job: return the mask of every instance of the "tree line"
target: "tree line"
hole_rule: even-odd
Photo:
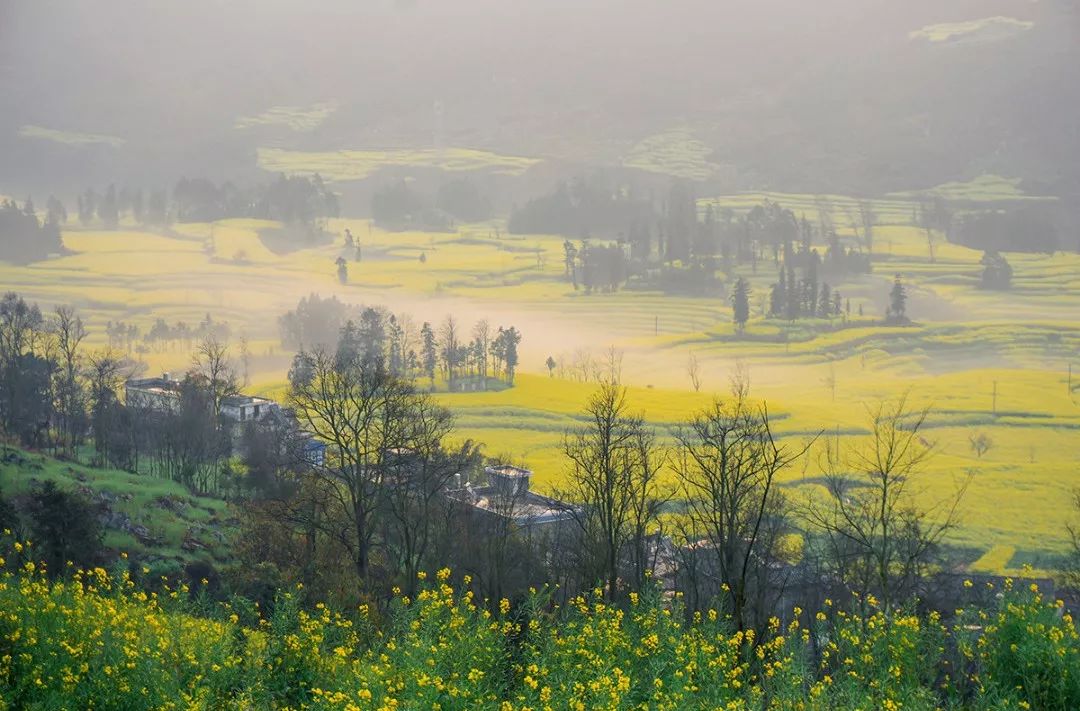
[[[425,193],[403,180],[383,185],[372,194],[370,205],[371,215],[375,222],[384,227],[397,230],[410,229],[423,229],[439,231],[452,230],[455,221],[474,222],[492,217],[492,207],[490,199],[479,190],[475,183],[467,178],[456,178],[443,181],[433,196]]]
[[[182,320],[169,325],[163,318],[155,318],[152,324],[144,333],[136,323],[108,320],[105,329],[109,347],[128,353],[145,353],[152,349],[156,351],[182,349],[192,350],[196,344],[212,338],[218,341],[228,342],[232,331],[228,322],[219,320],[215,321],[209,312],[197,324],[190,324]]]
[[[79,315],[70,306],[59,306],[47,314],[15,293],[6,293],[0,301],[0,432],[21,445],[75,460],[89,448],[93,464],[169,478],[202,493],[224,494],[241,490],[247,485],[237,473],[244,468],[244,448],[235,445],[244,432],[221,414],[222,399],[240,392],[241,380],[226,342],[218,339],[219,329],[208,317],[200,327],[201,338],[193,348],[191,363],[176,384],[173,401],[157,408],[128,403],[122,398],[125,382],[139,373],[141,366],[115,347],[90,350],[85,343],[90,333]],[[283,432],[278,447],[288,439]]]
[[[100,192],[91,186],[77,196],[77,217],[82,226],[101,225],[108,229],[116,229],[122,217],[128,216],[138,224],[161,226],[174,222],[209,222],[227,218],[248,217],[280,221],[286,224],[302,226],[310,229],[323,228],[326,219],[338,216],[340,208],[338,199],[317,174],[311,178],[280,175],[274,182],[244,188],[227,181],[219,185],[206,178],[181,178],[170,191],[158,189],[148,191],[140,187],[116,187],[113,183]]]
[[[21,208],[12,200],[0,200],[0,259],[20,264],[41,260],[52,254],[63,253],[65,249],[62,240],[60,226],[67,217],[57,198],[50,197],[45,221],[39,219],[32,199],[28,198]]]
[[[612,188],[601,181],[579,178],[560,183],[550,194],[533,199],[511,213],[508,226],[511,233],[555,233],[580,240],[580,248],[568,240],[564,245],[567,281],[609,291],[628,281],[677,290],[700,292],[716,290],[721,285],[715,274],[721,271],[730,282],[738,265],[750,265],[756,273],[759,262],[769,259],[779,266],[781,254],[790,267],[807,267],[810,259],[816,259],[822,271],[837,276],[869,272],[876,216],[868,202],[862,204],[855,226],[855,246],[843,246],[831,219],[832,206],[823,199],[818,206],[819,217],[817,225],[768,199],[740,216],[728,207],[718,209],[710,202],[702,209],[689,186],[676,180],[662,199],[652,194],[640,194],[631,187]],[[815,240],[829,245],[825,260],[811,247]]]
[[[418,323],[408,314],[394,314],[384,307],[355,306],[345,304],[333,296],[325,298],[312,294],[301,299],[296,308],[278,318],[282,347],[298,351],[292,369],[293,377],[306,371],[312,352],[334,350],[343,361],[358,357],[366,362],[377,363],[392,373],[406,379],[427,378],[432,388],[440,377],[451,390],[469,386],[485,390],[494,378],[512,387],[519,360],[518,347],[523,336],[514,326],[493,328],[487,320],[482,319],[468,328],[450,314],[438,323],[427,321]]]

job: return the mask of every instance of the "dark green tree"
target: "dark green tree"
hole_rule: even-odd
[[[423,322],[421,329],[421,336],[422,346],[421,357],[423,370],[433,385],[434,381],[437,362],[437,347],[435,334],[431,325],[429,322]]]
[[[894,280],[889,296],[888,319],[900,323],[907,322],[906,310],[908,294],[900,274],[896,274]]]
[[[91,568],[97,563],[101,550],[103,533],[100,525],[98,508],[83,497],[61,490],[53,481],[46,481],[31,494],[28,510],[32,537],[37,553],[51,575],[56,576],[63,574],[69,561],[79,568]]]
[[[740,277],[735,283],[731,298],[733,310],[733,320],[739,333],[743,332],[750,315],[750,303],[751,289],[749,284],[744,278]]]

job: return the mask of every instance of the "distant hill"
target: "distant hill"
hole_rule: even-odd
[[[58,11],[49,3],[9,3],[0,22],[0,156],[0,193],[60,192],[113,182],[166,187],[182,175],[249,181],[266,178],[259,155],[360,155],[365,169],[342,165],[342,176],[377,180],[370,157],[449,148],[543,160],[523,176],[501,175],[503,183],[550,186],[554,177],[592,165],[625,167],[642,175],[675,175],[706,182],[710,192],[754,189],[876,194],[994,174],[1045,184],[1056,195],[1080,195],[1080,136],[1075,127],[1080,88],[1073,75],[1080,64],[1080,9],[1070,0],[911,0],[826,0],[814,3],[677,0],[638,3],[630,13],[619,0],[464,0],[458,3],[327,0],[315,9],[296,0],[259,5],[194,0],[178,4],[82,3]]]

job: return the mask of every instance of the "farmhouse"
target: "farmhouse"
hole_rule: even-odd
[[[223,398],[221,402],[220,415],[237,422],[260,421],[276,410],[281,408],[274,401],[261,397],[238,394]]]
[[[242,394],[225,396],[221,401],[219,416],[234,423],[245,425],[249,423],[268,426],[278,433],[281,446],[294,450],[302,460],[312,466],[322,466],[325,461],[326,445],[300,427],[294,412],[267,398]],[[166,372],[158,377],[131,379],[125,382],[125,402],[130,407],[165,413],[177,411],[180,403],[181,381]],[[232,446],[234,454],[241,451],[243,438],[241,428],[232,428]]]
[[[130,379],[125,382],[125,401],[128,407],[164,411],[174,411],[179,405],[181,380],[171,377],[169,372],[164,372],[161,376],[148,378]]]
[[[573,506],[558,500],[529,490],[532,471],[508,465],[486,466],[484,471],[489,483],[484,486],[474,486],[468,483],[447,493],[448,498],[489,516],[509,520],[522,528],[548,527],[571,520],[576,510]]]

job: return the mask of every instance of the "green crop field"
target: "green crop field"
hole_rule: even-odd
[[[69,228],[63,234],[68,253],[22,267],[0,262],[0,283],[42,304],[73,303],[89,323],[92,346],[103,346],[106,321],[134,322],[146,333],[155,318],[196,323],[207,313],[231,325],[234,345],[242,335],[249,345],[251,389],[280,396],[290,355],[279,346],[275,318],[312,292],[354,303],[383,304],[418,320],[440,321],[449,312],[466,324],[481,318],[523,331],[521,371],[515,388],[497,392],[438,395],[458,413],[459,435],[483,441],[489,454],[510,456],[534,468],[538,487],[556,489],[565,473],[559,444],[594,386],[584,381],[613,345],[621,354],[621,372],[632,402],[666,438],[674,426],[717,394],[725,396],[735,367],[749,374],[752,396],[767,399],[779,433],[794,443],[819,435],[856,443],[866,434],[867,405],[908,393],[912,401],[934,407],[926,437],[937,449],[918,487],[928,503],[950,492],[963,476],[974,476],[963,505],[963,524],[951,542],[971,552],[976,569],[1005,571],[1026,563],[1047,567],[1065,548],[1080,442],[1080,254],[1009,254],[1014,287],[1005,293],[978,289],[980,252],[951,244],[934,232],[932,261],[926,234],[911,223],[917,196],[897,195],[873,201],[878,216],[873,273],[830,284],[853,302],[851,320],[783,322],[763,318],[769,286],[777,276],[771,262],[738,269],[753,285],[752,318],[745,334],[734,334],[727,296],[691,297],[630,289],[593,295],[575,291],[563,278],[562,236],[508,235],[500,222],[463,225],[448,233],[387,232],[359,219],[331,220],[332,244],[308,245],[298,238],[292,251],[281,250],[281,225],[257,220],[226,220],[213,224],[179,224],[158,231],[129,225],[115,231]],[[826,205],[841,232],[848,235],[858,210],[854,198],[770,193],[711,198],[714,205],[740,211],[768,197],[814,221]],[[1013,182],[991,176],[972,183],[939,187],[940,192],[978,202],[1027,199]],[[899,272],[911,288],[910,327],[887,327],[880,323],[892,277]],[[789,496],[802,500],[820,487],[818,455],[784,475]],[[191,355],[181,348],[140,354],[148,370],[183,369]],[[357,238],[364,257],[358,263],[339,237],[347,226]],[[692,392],[686,368],[691,354],[700,364],[701,392]],[[979,457],[968,438],[985,433],[994,445]],[[348,258],[348,284],[339,284],[334,259]],[[549,354],[561,362],[551,378],[543,364]]]

